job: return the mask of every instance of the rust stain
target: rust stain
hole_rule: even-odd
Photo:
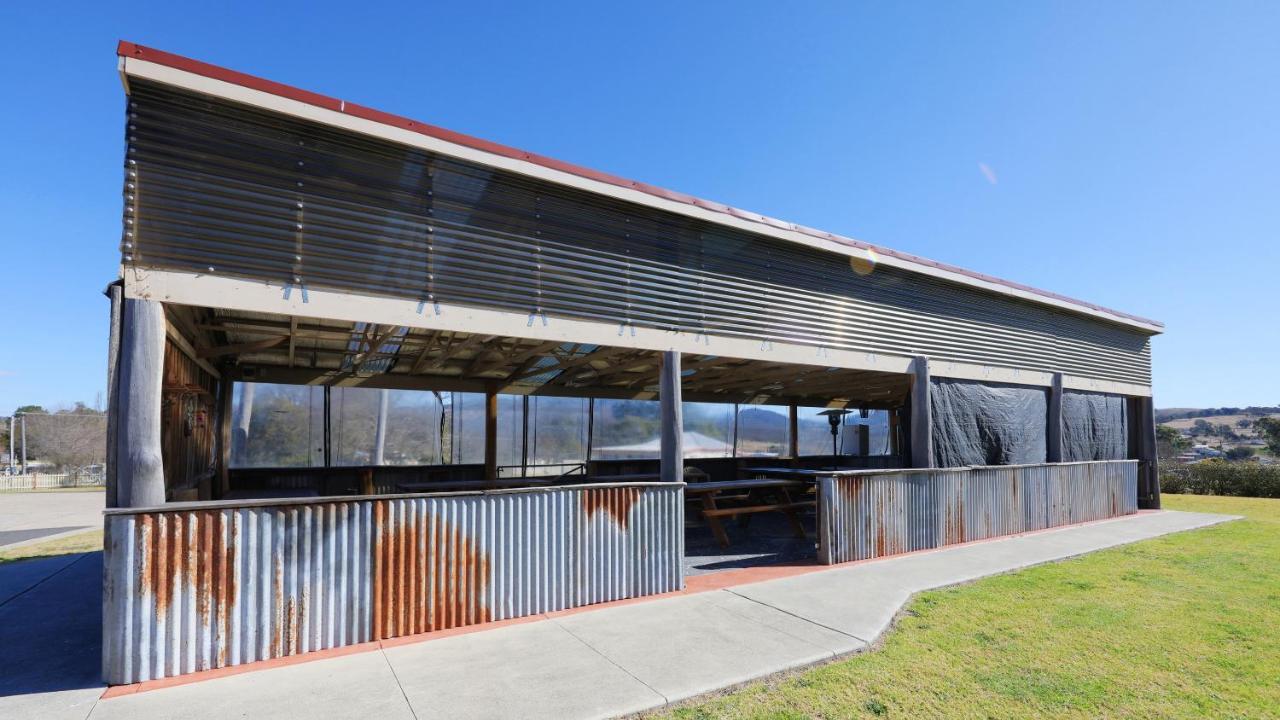
[[[284,648],[284,652],[287,656],[297,653],[297,635],[298,619],[297,610],[295,603],[295,599],[291,597],[286,603],[284,614],[284,633],[287,640],[287,644]]]
[[[166,515],[149,513],[140,516],[139,530],[140,534],[138,545],[142,561],[139,587],[152,598],[155,615],[158,621],[167,614],[170,602],[170,579],[167,560],[172,552],[173,535],[168,531]]]
[[[210,623],[214,569],[213,536],[214,514],[207,511],[195,514],[197,529],[197,544],[195,558],[195,563],[198,567],[198,575],[196,607],[200,625],[207,628]]]
[[[626,487],[622,488],[609,488],[591,489],[582,491],[582,506],[588,522],[596,512],[603,512],[611,516],[618,527],[623,530],[628,529],[630,510],[644,492],[644,488],[636,487]]]
[[[482,599],[491,580],[490,559],[475,540],[437,513],[423,512],[411,523],[400,512],[384,507],[375,511],[376,534],[374,580],[375,614],[374,639],[386,639],[419,632],[446,629],[490,621],[491,612]]]

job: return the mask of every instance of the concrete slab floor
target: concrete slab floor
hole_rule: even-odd
[[[0,588],[37,583],[0,604],[0,630],[5,648],[30,646],[15,658],[0,657],[0,717],[134,718],[293,717],[516,717],[595,718],[629,714],[863,649],[884,631],[902,604],[918,591],[1018,569],[1108,547],[1226,521],[1231,516],[1161,512],[820,570],[785,578],[572,613],[413,644],[376,646],[367,652],[279,666],[101,700],[97,679],[100,561],[94,554],[22,571],[26,580],[0,565]],[[43,625],[29,622],[42,617],[79,619]]]

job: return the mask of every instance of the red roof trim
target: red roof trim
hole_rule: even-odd
[[[890,249],[742,210],[733,207],[627,179],[449,130],[443,128],[225,68],[120,40],[117,52],[119,56],[139,59],[386,125],[403,129],[473,149],[509,158],[527,161],[548,168],[612,185],[640,191],[653,196],[698,207],[777,228],[789,230],[961,275],[1153,326],[1164,327],[1161,322],[1114,310],[1066,296]]]

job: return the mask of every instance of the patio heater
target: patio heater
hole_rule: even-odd
[[[844,417],[852,412],[851,410],[840,408],[842,409],[828,409],[820,412],[817,414],[828,418],[832,440],[832,469],[838,469],[838,441],[840,428]]]

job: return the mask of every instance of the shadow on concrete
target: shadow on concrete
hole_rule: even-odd
[[[721,547],[705,523],[693,518],[693,513],[688,513],[692,521],[686,525],[684,566],[686,574],[690,576],[731,569],[797,563],[812,560],[816,557],[816,525],[812,514],[801,517],[806,531],[806,538],[796,538],[793,529],[785,517],[777,513],[765,513],[754,516],[745,524],[731,520],[723,523],[732,543],[728,548]]]
[[[0,697],[100,687],[101,643],[102,551],[18,561],[0,564]]]

